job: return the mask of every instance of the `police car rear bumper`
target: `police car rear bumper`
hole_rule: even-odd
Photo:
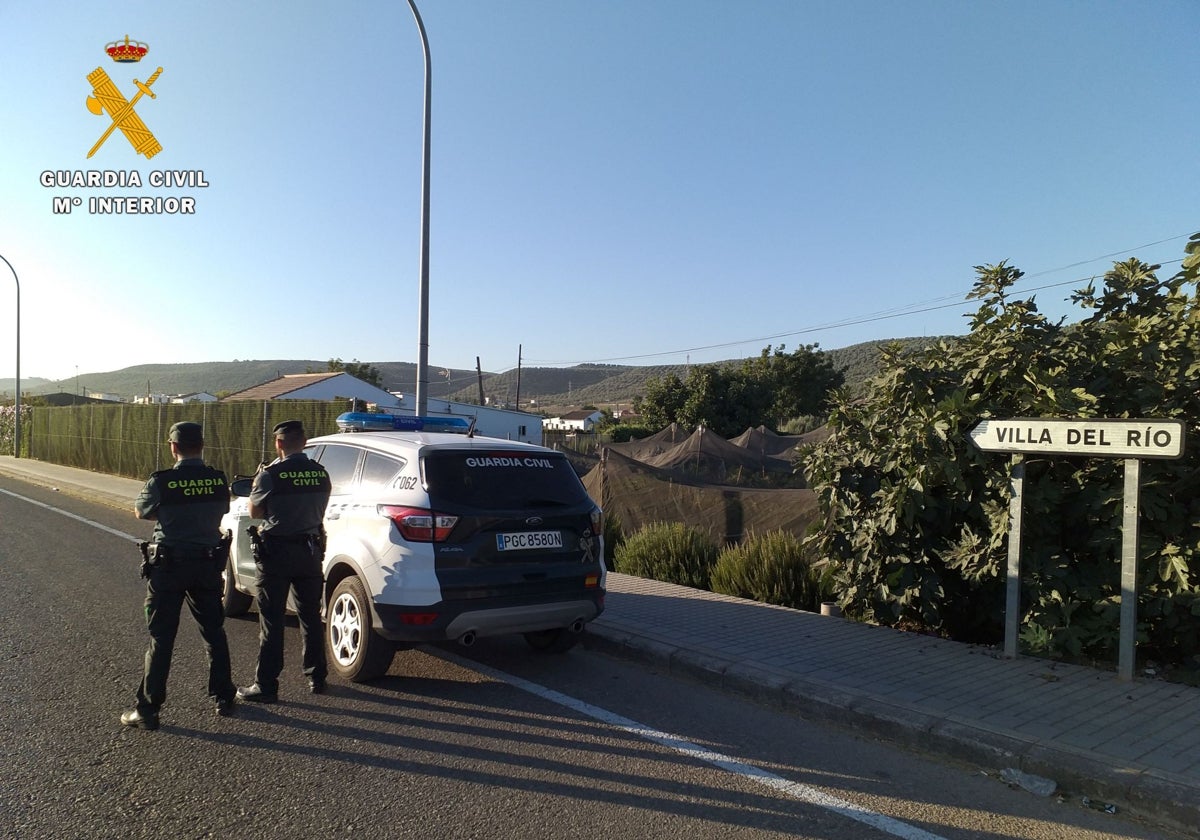
[[[380,624],[379,633],[391,641],[411,644],[521,633],[561,628],[579,627],[595,619],[603,610],[603,592],[597,592],[595,596],[566,601],[483,608],[477,603],[455,603],[444,602],[428,607],[398,607],[382,604],[375,605]]]

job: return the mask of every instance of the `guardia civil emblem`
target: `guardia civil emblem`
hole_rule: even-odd
[[[162,146],[134,109],[144,95],[148,95],[152,100],[157,98],[151,87],[164,70],[160,65],[144,83],[134,77],[133,84],[136,92],[131,99],[127,99],[102,67],[98,67],[86,77],[93,89],[93,95],[87,97],[86,104],[89,111],[96,115],[103,115],[106,111],[111,123],[86,155],[90,159],[109,138],[116,129],[120,130],[137,154],[141,154],[150,159],[162,150]],[[139,63],[150,50],[144,42],[131,41],[127,34],[122,41],[113,41],[105,45],[105,51],[115,63],[122,65]]]

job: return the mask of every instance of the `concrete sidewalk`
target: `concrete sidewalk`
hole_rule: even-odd
[[[1113,672],[1025,657],[1007,661],[995,650],[861,624],[625,575],[610,574],[606,613],[588,626],[587,647],[651,663],[675,673],[817,720],[844,725],[901,745],[970,762],[992,773],[1011,768],[1054,780],[1064,795],[1106,803],[1192,833],[1200,826],[1200,688],[1142,678],[1120,683]],[[0,473],[129,511],[142,482],[0,455]]]

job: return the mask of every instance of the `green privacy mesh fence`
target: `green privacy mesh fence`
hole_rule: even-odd
[[[271,430],[275,424],[288,419],[300,419],[310,437],[337,432],[336,417],[350,408],[347,400],[327,402],[288,400],[283,401],[141,405],[137,404],[92,404],[58,407],[35,407],[22,426],[23,449],[34,459],[110,474],[140,479],[174,464],[166,439],[171,425],[181,421],[200,422],[205,428],[205,461],[229,474],[252,474],[259,463],[275,456]]]

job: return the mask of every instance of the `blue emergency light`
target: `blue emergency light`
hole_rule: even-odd
[[[415,431],[469,434],[472,424],[468,419],[461,417],[451,417],[399,415],[365,412],[347,412],[336,417],[336,423],[340,431],[346,432],[363,431]]]

